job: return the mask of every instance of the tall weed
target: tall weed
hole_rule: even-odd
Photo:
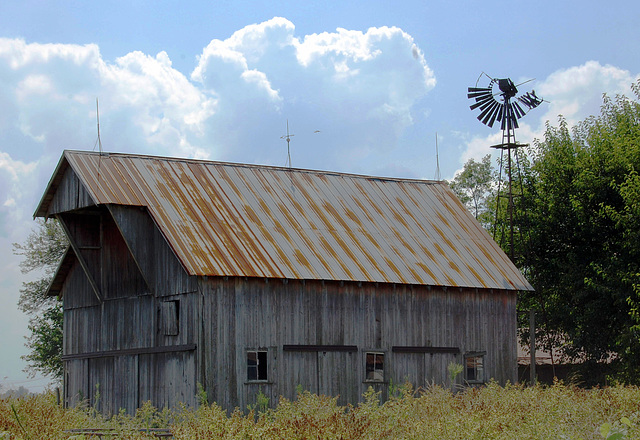
[[[118,431],[118,438],[129,439],[152,438],[138,429],[170,427],[175,439],[377,439],[574,439],[640,439],[640,387],[619,386],[586,390],[558,383],[548,387],[501,386],[491,383],[480,388],[468,388],[455,393],[438,385],[416,390],[406,383],[386,402],[380,402],[380,394],[371,389],[365,393],[361,403],[355,406],[339,406],[335,398],[300,392],[295,400],[281,398],[274,408],[253,408],[248,414],[238,409],[230,414],[217,405],[203,403],[197,408],[180,407],[172,411],[156,409],[147,402],[132,416],[121,413],[106,420],[90,408],[64,409],[56,404],[55,396],[50,393],[29,397],[0,400],[0,433],[9,433],[12,439],[66,439],[70,434],[64,430],[83,428],[104,428]]]

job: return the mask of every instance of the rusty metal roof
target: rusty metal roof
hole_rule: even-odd
[[[96,204],[111,204],[145,206],[189,274],[211,276],[235,276],[375,282],[525,290],[533,289],[516,267],[443,182],[373,177],[329,172],[124,154],[65,151],[36,212],[36,216],[45,216],[64,171],[70,166],[87,190]]]

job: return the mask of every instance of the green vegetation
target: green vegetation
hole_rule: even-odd
[[[371,390],[367,392],[358,406],[341,407],[336,404],[336,399],[302,392],[294,402],[282,398],[274,409],[253,409],[248,413],[238,410],[229,415],[217,405],[202,405],[196,409],[183,408],[173,411],[158,411],[147,403],[133,416],[119,414],[108,420],[89,408],[64,409],[57,405],[52,394],[0,400],[0,439],[3,432],[10,433],[12,439],[44,438],[53,440],[69,438],[68,429],[91,428],[114,429],[122,439],[154,438],[139,429],[169,428],[175,439],[392,439],[585,439],[631,439],[640,437],[640,388],[619,386],[587,390],[558,384],[548,387],[499,386],[492,383],[485,387],[469,388],[457,393],[435,386],[415,392],[406,384],[400,396],[381,403],[378,394]]]
[[[38,372],[58,380],[62,378],[63,368],[61,359],[63,334],[62,332],[63,314],[61,301],[57,298],[46,297],[46,291],[59,264],[68,246],[66,237],[60,225],[54,220],[45,221],[37,220],[38,226],[31,233],[23,244],[13,243],[14,253],[23,256],[20,266],[23,273],[37,273],[40,277],[35,281],[30,281],[23,283],[18,304],[19,309],[30,317],[28,329],[30,333],[25,344],[30,353],[22,358],[27,361],[29,370],[33,373]]]
[[[479,163],[472,158],[465,163],[462,171],[456,175],[449,185],[464,205],[485,228],[489,228],[493,221],[494,214],[493,207],[495,196],[495,183],[497,176],[491,165],[491,155],[485,155]]]
[[[528,342],[528,311],[533,308],[538,311],[536,340],[540,348],[560,350],[566,359],[580,363],[575,372],[581,384],[588,386],[618,381],[640,385],[640,101],[640,81],[631,86],[637,100],[621,96],[610,98],[605,96],[600,115],[587,118],[572,129],[561,116],[558,128],[548,124],[543,140],[537,141],[527,150],[519,150],[521,176],[514,176],[515,210],[515,262],[536,290],[520,294],[518,303],[523,342]],[[468,162],[451,187],[464,197],[472,214],[495,212],[495,203],[483,201],[484,212],[469,203],[472,194],[489,197],[498,185],[495,180],[487,189],[486,180],[495,174],[477,162]],[[497,239],[509,255],[509,239],[501,239],[507,228],[506,206],[498,207],[498,216],[491,215],[489,225],[482,221],[489,231],[497,231]]]
[[[561,347],[569,359],[584,361],[579,377],[585,384],[590,385],[613,379],[636,384],[640,383],[640,250],[640,180],[637,173],[640,168],[640,103],[621,96],[612,99],[605,96],[600,116],[587,118],[570,132],[565,121],[561,118],[559,127],[548,126],[544,140],[536,143],[529,153],[530,164],[525,163],[524,188],[519,225],[523,238],[518,264],[537,291],[522,294],[518,301],[523,309],[535,308],[540,311],[540,340]],[[640,80],[633,88],[636,98],[640,98]]]

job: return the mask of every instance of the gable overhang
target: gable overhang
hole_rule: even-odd
[[[62,290],[65,281],[74,264],[78,259],[70,245],[66,251],[56,270],[56,271],[46,291],[45,296],[49,297],[54,296],[61,298]]]
[[[49,181],[45,191],[33,215],[34,218],[49,218],[48,209],[62,180],[65,172],[70,166],[68,161],[66,158],[66,150],[62,155]]]

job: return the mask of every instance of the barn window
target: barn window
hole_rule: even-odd
[[[179,331],[179,327],[180,305],[179,300],[173,300],[171,301],[165,301],[161,302],[161,322],[162,330],[164,335],[178,335]]]
[[[268,352],[265,350],[262,351],[258,350],[249,350],[247,353],[247,381],[268,381]]]
[[[465,380],[469,383],[484,383],[484,352],[466,353],[464,357],[465,367]]]
[[[384,353],[376,352],[366,352],[366,381],[380,382],[384,382]]]

